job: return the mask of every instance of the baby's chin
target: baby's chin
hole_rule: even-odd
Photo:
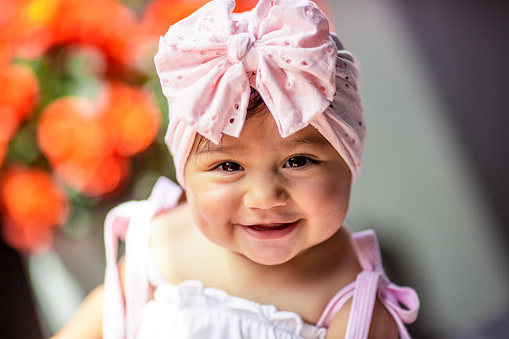
[[[288,263],[306,253],[310,249],[303,250],[299,252],[290,251],[273,249],[272,251],[263,251],[263,253],[237,253],[244,257],[248,260],[257,264],[265,266],[274,266],[283,265]]]

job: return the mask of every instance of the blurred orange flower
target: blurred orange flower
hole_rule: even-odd
[[[3,161],[7,152],[7,143],[3,141],[0,140],[0,168],[2,167]]]
[[[90,101],[82,98],[72,97],[66,97],[54,101],[43,110],[38,126],[38,142],[41,150],[46,156],[52,166],[68,185],[85,194],[93,196],[98,196],[116,187],[92,188],[97,177],[96,173],[104,159],[112,155],[112,145],[107,131],[101,120],[97,106]]]
[[[76,43],[89,44],[95,46],[104,52],[106,56],[116,61],[125,62],[127,46],[130,37],[138,31],[136,14],[131,10],[118,1],[112,0],[58,0],[59,4],[56,10],[56,19],[51,22],[54,44],[71,43]]]
[[[159,130],[161,117],[159,109],[155,104],[155,100],[143,89],[116,82],[111,85],[108,92],[108,103],[104,110],[104,124],[111,135],[115,154],[122,156],[132,156],[146,149],[154,140]]]
[[[83,159],[83,162],[92,161],[96,158],[101,158],[105,155],[111,153],[112,149],[110,141],[108,138],[107,132],[101,122],[97,106],[87,99],[75,97],[65,97],[54,101],[44,109],[41,115],[38,126],[38,142],[41,150],[46,156],[52,164],[56,166],[63,162]]]
[[[50,174],[42,170],[19,167],[11,167],[6,170],[0,180],[0,206],[2,210],[2,234],[6,242],[11,246],[21,251],[38,252],[48,250],[52,244],[54,228],[64,224],[69,212],[69,203],[66,195],[53,180]]]
[[[20,124],[28,117],[37,103],[39,92],[39,87],[37,79],[33,71],[26,67],[15,65],[7,64],[1,66],[0,79],[0,122],[0,143],[6,143],[14,137]]]
[[[38,141],[40,149],[46,156],[57,173],[73,188],[89,196],[100,196],[115,190],[129,174],[129,166],[127,158],[144,150],[154,141],[160,126],[160,114],[158,108],[145,90],[114,82],[111,86],[106,86],[96,102],[76,97],[68,97],[55,100],[42,112],[38,127]]]
[[[70,159],[55,166],[54,169],[57,175],[61,176],[69,186],[90,197],[98,197],[112,195],[116,189],[118,189],[127,177],[130,171],[128,159],[114,154],[108,154],[92,159],[91,161],[87,161],[83,158]]]
[[[9,0],[0,0],[0,63],[9,62],[17,52],[21,44],[23,44],[24,40],[36,30],[35,26],[27,15],[26,11],[27,5],[30,1],[26,0],[13,1]],[[38,40],[34,40],[34,45],[38,44]]]
[[[131,62],[130,49],[130,39],[140,31],[140,25],[135,12],[127,7],[119,1],[109,0],[0,0],[0,60],[9,60],[16,56],[30,59],[39,57],[53,47],[62,45],[81,44],[94,46],[102,51],[109,61],[126,66]]]

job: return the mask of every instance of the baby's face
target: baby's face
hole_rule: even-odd
[[[273,265],[284,263],[331,237],[341,226],[345,219],[349,203],[351,176],[347,165],[329,142],[313,127],[309,126],[284,139],[280,137],[276,123],[267,111],[248,119],[239,138],[224,135],[219,145],[196,140],[185,168],[185,177],[187,198],[196,224],[203,234],[214,243],[241,254],[260,264]]]

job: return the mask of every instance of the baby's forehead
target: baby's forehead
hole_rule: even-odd
[[[235,137],[224,134],[217,145],[197,133],[194,150],[196,155],[207,153],[215,153],[236,154],[247,153],[251,150],[261,148],[268,152],[276,150],[284,150],[291,151],[303,146],[316,148],[333,147],[329,142],[314,126],[310,125],[284,138],[280,136],[275,120],[267,109],[258,113],[247,120],[239,137]]]

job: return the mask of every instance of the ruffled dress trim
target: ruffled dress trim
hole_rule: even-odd
[[[189,280],[176,285],[165,284],[158,286],[154,294],[154,299],[147,304],[145,317],[152,317],[155,310],[164,312],[165,307],[170,314],[173,310],[186,315],[181,318],[190,317],[192,322],[201,323],[201,326],[214,325],[220,327],[225,320],[225,327],[238,326],[241,333],[253,332],[257,334],[256,338],[263,338],[269,333],[275,338],[325,338],[326,328],[320,328],[305,322],[297,313],[278,310],[275,306],[262,304],[249,300],[233,296],[221,290],[204,286],[202,282],[194,280]],[[145,330],[141,327],[140,334]]]

